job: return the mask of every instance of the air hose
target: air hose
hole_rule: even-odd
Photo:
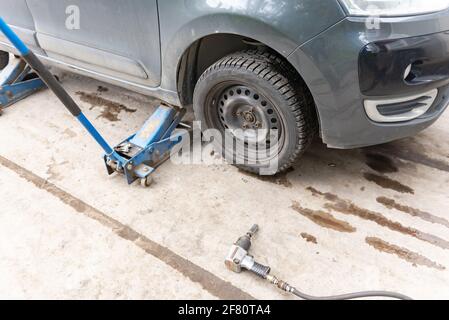
[[[267,275],[266,279],[276,286],[280,289],[293,294],[294,295],[305,300],[347,300],[363,298],[374,297],[384,297],[397,299],[402,300],[412,300],[412,298],[402,294],[393,292],[383,291],[365,291],[338,295],[328,296],[319,297],[306,294],[291,286],[287,283],[273,276]]]
[[[319,297],[306,294],[300,291],[286,282],[277,278],[277,277],[270,275],[271,268],[263,265],[255,261],[253,257],[248,252],[251,246],[251,240],[252,238],[258,230],[258,225],[254,225],[244,236],[240,237],[232,247],[225,261],[226,267],[232,271],[239,273],[244,270],[248,270],[263,279],[267,280],[278,288],[284,291],[292,294],[302,299],[309,300],[347,300],[374,297],[381,297],[392,298],[402,300],[413,300],[409,297],[399,293],[384,291],[367,291],[338,295]]]

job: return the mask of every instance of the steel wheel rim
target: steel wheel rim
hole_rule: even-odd
[[[206,109],[205,113],[208,127],[216,128],[224,133],[223,137],[227,137],[233,139],[236,144],[241,144],[243,148],[243,153],[237,148],[234,158],[243,159],[245,162],[250,161],[258,163],[264,163],[278,156],[281,149],[285,142],[285,131],[284,119],[275,104],[265,95],[250,85],[240,81],[227,81],[216,85],[212,88],[206,99]],[[273,144],[271,141],[273,133],[277,138],[277,143]],[[261,145],[266,149],[265,154],[261,154],[260,149]],[[235,134],[236,129],[243,131],[243,136],[240,134]],[[253,132],[257,130],[257,135]]]

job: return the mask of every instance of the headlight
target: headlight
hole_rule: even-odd
[[[340,0],[351,15],[364,16],[396,16],[415,15],[441,11],[449,8],[449,0]]]

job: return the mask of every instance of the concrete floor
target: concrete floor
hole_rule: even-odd
[[[260,262],[272,266],[273,272],[309,294],[324,295],[371,289],[394,290],[420,299],[449,299],[449,112],[433,126],[415,137],[382,146],[356,150],[328,150],[318,140],[291,173],[274,178],[259,178],[247,175],[230,166],[179,166],[168,162],[156,172],[154,185],[149,189],[127,185],[121,176],[106,176],[101,152],[49,91],[42,91],[6,110],[0,118],[0,190],[2,205],[0,212],[0,298],[149,299],[196,299],[223,298],[292,299],[251,275],[230,273],[224,266],[224,258],[231,244],[255,222],[262,227],[255,240],[252,252]],[[85,78],[62,73],[62,82],[88,115],[112,143],[116,143],[137,129],[154,108],[156,100]]]

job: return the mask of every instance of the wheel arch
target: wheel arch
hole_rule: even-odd
[[[205,36],[193,42],[184,52],[178,61],[177,72],[177,91],[181,105],[187,106],[192,104],[193,98],[193,94],[197,81],[205,70],[217,61],[229,54],[247,49],[258,47],[262,47],[274,53],[284,61],[301,81],[313,100],[313,96],[305,79],[295,66],[282,53],[268,45],[253,38],[244,35],[225,33],[213,33]],[[318,119],[318,111],[314,103],[314,111]],[[217,45],[219,43],[222,45]]]
[[[163,24],[161,27],[162,74],[161,87],[168,90],[176,91],[177,86],[178,74],[184,57],[194,45],[202,40],[218,35],[222,34],[253,39],[268,46],[273,49],[284,57],[286,57],[296,49],[299,44],[288,36],[281,30],[272,25],[253,17],[240,14],[226,13],[214,13],[212,14],[205,14],[183,23],[177,30],[165,31]]]

